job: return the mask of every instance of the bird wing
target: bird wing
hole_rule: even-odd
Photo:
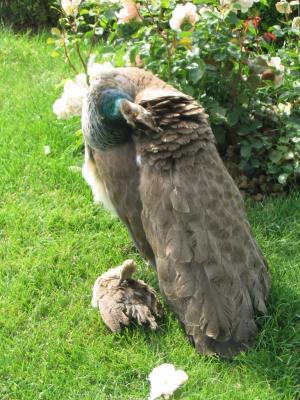
[[[120,218],[127,227],[141,255],[153,265],[155,265],[155,258],[151,248],[146,238],[142,224],[141,218],[142,206],[138,190],[139,180],[139,171],[136,164],[135,146],[131,140],[130,141],[113,149],[104,151],[91,148],[86,143],[86,152],[90,153],[85,157],[89,160],[87,164],[90,171],[95,171],[95,179],[98,185],[105,188],[109,200]]]
[[[267,269],[260,250],[253,237],[247,220],[241,195],[218,155],[211,130],[201,106],[186,95],[164,93],[161,89],[156,97],[153,91],[150,97],[148,92],[140,97],[140,104],[151,113],[159,129],[151,130],[148,125],[143,126],[139,120],[134,138],[137,154],[142,158],[139,189],[143,208],[142,221],[146,236],[155,254],[160,287],[167,300],[184,325],[187,333],[201,352],[215,352],[230,355],[248,344],[256,331],[256,325],[254,321],[254,309],[266,312],[265,301],[269,285]]]
[[[122,327],[129,325],[129,319],[126,313],[126,309],[124,303],[124,298],[123,291],[119,290],[114,287],[110,287],[105,281],[104,283],[98,290],[98,306],[100,314],[104,322],[109,329],[113,332],[117,332],[121,331]]]

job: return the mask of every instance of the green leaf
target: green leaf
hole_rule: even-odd
[[[182,85],[182,89],[184,93],[189,95],[192,96],[194,95],[194,87],[190,85],[184,84]]]
[[[90,14],[89,10],[85,8],[84,8],[80,10],[80,15],[86,15]]]
[[[252,151],[252,150],[251,146],[249,142],[243,142],[242,146],[241,144],[241,148],[240,152],[241,156],[242,157],[246,159],[250,158]]]
[[[280,151],[274,150],[274,152],[273,150],[269,156],[269,158],[273,163],[278,164],[281,160],[283,156],[283,155]]]
[[[195,84],[203,77],[205,70],[206,66],[203,60],[200,59],[196,61],[198,62],[193,62],[192,64],[187,67],[188,72],[188,76],[189,80],[190,81]]]
[[[239,120],[239,116],[240,114],[238,109],[233,109],[229,111],[228,110],[227,117],[227,122],[230,127],[236,125]]]
[[[167,9],[170,7],[170,1],[168,0],[161,0],[161,7]]]
[[[226,138],[226,132],[224,128],[224,127],[218,125],[214,125],[212,126],[214,135],[215,136],[217,141],[219,145],[225,144]]]
[[[198,67],[198,66],[194,69],[189,70],[188,75],[189,81],[190,81],[195,84],[202,78],[204,71],[199,68]]]
[[[51,53],[51,57],[55,58],[60,56],[60,54],[56,51],[52,51]]]
[[[214,105],[211,109],[212,117],[220,121],[226,121],[226,109],[218,105]]]
[[[256,121],[251,121],[251,122],[245,125],[241,126],[241,127],[239,130],[238,134],[243,136],[255,131],[261,127],[262,127],[262,125],[261,121],[255,120]]]

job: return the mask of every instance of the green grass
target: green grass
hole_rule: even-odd
[[[122,399],[140,400],[148,398],[149,386],[146,379],[152,368],[164,362],[170,362],[185,370],[189,376],[189,382],[175,394],[175,399],[238,399],[245,400],[296,399],[300,396],[300,196],[295,193],[284,199],[268,200],[261,204],[248,204],[249,217],[257,238],[270,264],[272,275],[272,288],[269,307],[269,316],[260,321],[262,328],[255,348],[229,362],[201,356],[191,347],[178,323],[168,310],[157,333],[133,326],[117,336],[110,334],[90,305],[92,285],[96,277],[106,269],[121,262],[126,258],[134,257],[140,265],[138,276],[157,287],[156,274],[145,266],[137,254],[124,227],[106,212],[93,205],[90,191],[80,174],[69,171],[71,165],[81,165],[82,160],[73,154],[74,132],[79,126],[79,119],[67,122],[58,121],[52,113],[52,104],[62,91],[57,86],[61,79],[68,77],[68,71],[61,60],[51,58],[43,36],[37,37],[17,36],[3,30],[0,34],[0,155],[1,162],[0,205],[0,400],[73,399],[83,400]],[[50,145],[52,150],[49,156],[44,156],[43,145]]]

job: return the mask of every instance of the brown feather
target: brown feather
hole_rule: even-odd
[[[155,292],[151,287],[141,280],[133,280],[131,277],[137,267],[133,260],[126,260],[123,264],[106,272],[97,279],[94,285],[92,304],[99,308],[100,314],[104,322],[112,332],[118,332],[125,326],[129,325],[131,319],[135,319],[139,325],[148,323],[151,329],[155,330],[157,328],[156,317],[162,317],[162,307]]]

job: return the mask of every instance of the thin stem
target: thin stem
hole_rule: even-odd
[[[89,79],[87,71],[87,64],[84,60],[81,53],[80,47],[78,41],[76,37],[78,30],[75,19],[71,19],[71,17],[68,17],[71,28],[72,33],[73,31],[73,35],[75,42],[75,49],[77,53],[79,59],[84,69],[86,75],[87,81],[88,85],[89,83]]]
[[[96,18],[92,33],[91,41],[90,46],[88,51],[87,60],[89,59],[94,45],[94,41],[95,37],[96,29],[99,23],[100,11],[100,7],[98,7],[98,11],[95,17]]]
[[[76,51],[80,60],[82,64],[86,75],[87,75],[87,67],[86,63],[83,58],[81,53],[79,44],[77,40],[76,39],[75,44]]]
[[[166,41],[167,51],[167,55],[168,71],[168,80],[170,81],[172,77],[172,71],[171,73],[172,65],[172,56],[171,51],[170,44],[168,36],[167,35]]]
[[[78,74],[78,72],[75,66],[72,62],[70,58],[68,50],[66,45],[65,38],[65,32],[63,32],[63,43],[65,58],[66,58],[68,62],[70,67],[73,69],[76,74]]]

